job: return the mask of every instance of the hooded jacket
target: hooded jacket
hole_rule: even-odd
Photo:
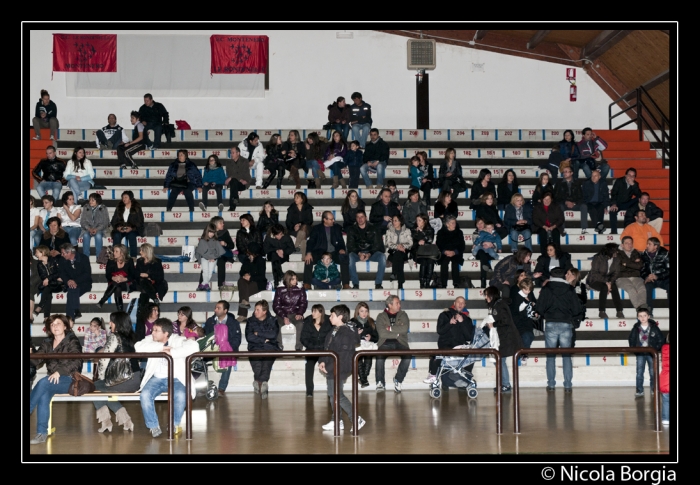
[[[585,314],[581,305],[581,302],[574,289],[568,282],[560,278],[552,277],[547,285],[543,287],[540,292],[537,304],[538,313],[548,322],[569,323],[578,327]]]

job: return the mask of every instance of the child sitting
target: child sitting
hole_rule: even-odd
[[[638,321],[636,322],[631,331],[628,339],[630,347],[650,347],[660,351],[665,341],[664,337],[656,322],[649,317],[649,310],[641,305],[637,310]],[[651,354],[647,353],[636,354],[636,392],[635,397],[644,397],[644,375],[645,365],[648,366],[650,378],[650,385],[653,395],[654,389],[654,379],[653,358]]]
[[[499,256],[496,254],[502,252],[502,244],[501,239],[495,231],[495,227],[493,223],[489,222],[485,222],[483,230],[479,231],[477,238],[473,242],[472,254],[476,256],[479,250],[482,250],[497,261],[499,260]],[[487,242],[494,244],[496,249],[492,247],[484,249],[483,244]]]
[[[383,188],[379,190],[379,193],[375,199],[380,200],[382,191],[384,188],[388,188],[391,192],[391,201],[396,203],[401,210],[401,204],[399,200],[399,193],[397,189],[397,185],[395,180],[388,180]]]
[[[104,325],[102,318],[96,317],[91,320],[88,331],[85,334],[84,341],[83,352],[88,353],[93,353],[98,351],[105,345],[108,334],[107,330],[103,329]]]
[[[322,259],[318,261],[314,268],[312,280],[312,283],[316,289],[328,289],[335,288],[341,285],[340,274],[338,270],[337,265],[333,262],[331,253],[326,252],[322,254]]]
[[[425,174],[420,167],[420,159],[417,155],[411,158],[410,167],[410,173],[409,171],[411,181],[410,185],[411,187],[419,190],[421,188]]]
[[[200,264],[202,269],[202,283],[198,286],[197,291],[210,291],[210,281],[213,273],[216,267],[216,263],[219,258],[224,255],[225,250],[219,241],[216,234],[217,230],[216,225],[210,222],[204,230],[201,238],[195,251],[195,257]]]
[[[360,168],[363,164],[363,153],[360,149],[360,143],[355,140],[350,143],[349,149],[344,157],[344,162],[348,167],[350,179],[349,188],[357,189],[360,175]]]

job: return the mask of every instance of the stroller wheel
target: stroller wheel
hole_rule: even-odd
[[[431,397],[436,399],[440,398],[441,394],[441,389],[439,388],[433,388],[429,390],[429,392]]]
[[[471,399],[475,399],[478,395],[478,390],[475,388],[469,388],[467,391],[468,397]]]

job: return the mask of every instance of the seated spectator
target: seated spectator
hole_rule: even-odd
[[[570,167],[571,159],[569,158],[565,158],[561,153],[559,144],[555,144],[551,149],[548,159],[541,159],[538,168],[545,170],[550,176],[552,182],[556,183],[557,181],[559,172],[563,162],[566,162]]]
[[[635,214],[635,223],[628,225],[624,230],[620,236],[621,240],[625,237],[628,236],[632,238],[634,243],[634,248],[641,253],[647,249],[648,244],[644,242],[653,237],[659,240],[659,244],[663,247],[663,237],[657,232],[655,228],[648,223],[646,212],[643,210],[637,210]]]
[[[43,208],[39,209],[36,216],[39,218],[39,223],[34,234],[34,240],[35,246],[38,246],[41,242],[44,232],[48,230],[48,221],[52,218],[57,218],[60,220],[59,208],[55,207],[54,206],[55,201],[52,195],[44,195],[41,199]]]
[[[519,183],[516,174],[512,169],[507,169],[504,174],[502,181],[497,186],[497,208],[500,210],[505,210],[510,203],[513,195],[519,193]]]
[[[189,160],[187,150],[178,150],[177,159],[171,163],[167,171],[164,182],[164,190],[169,190],[166,211],[171,211],[179,194],[184,194],[190,212],[194,212],[194,203],[193,192],[196,187],[200,191],[202,187],[202,179],[200,171],[194,163]]]
[[[270,200],[266,200],[264,203],[260,212],[258,220],[255,227],[263,239],[264,238],[269,228],[275,224],[279,224],[279,214]]]
[[[399,209],[402,210],[402,205],[400,201],[400,194],[397,188],[397,184],[395,180],[391,179],[386,181],[384,186],[382,186],[379,194],[377,195],[376,200],[381,200],[381,190],[388,189],[391,193],[391,201],[396,203]]]
[[[109,227],[110,221],[109,211],[106,206],[102,204],[102,197],[97,193],[91,193],[88,198],[88,204],[83,207],[80,220],[81,230],[80,236],[83,240],[83,252],[86,256],[90,256],[90,242],[94,237],[96,255],[99,255],[102,249],[106,229]]]
[[[599,292],[598,305],[599,303],[599,318],[605,319],[609,318],[605,310],[607,297],[609,293],[612,295],[613,302],[617,311],[616,318],[624,318],[623,308],[617,284],[620,269],[619,260],[617,257],[618,247],[617,243],[609,243],[594,256],[591,265],[591,270],[588,274],[587,279],[588,286]]]
[[[145,306],[149,299],[154,302],[162,301],[168,290],[168,284],[165,278],[162,263],[159,259],[154,256],[154,247],[149,243],[145,243],[141,245],[139,252],[141,257],[136,260],[135,268],[138,276],[137,281],[137,286],[141,292],[139,306]]]
[[[430,194],[432,189],[435,188],[435,183],[440,181],[434,180],[434,174],[433,165],[428,162],[426,151],[420,151],[415,154],[419,159],[419,163],[418,168],[422,175],[420,189],[423,193],[423,199],[429,209],[431,205],[431,199]]]
[[[618,250],[617,257],[620,264],[620,273],[617,282],[617,287],[628,293],[630,301],[635,309],[646,304],[646,292],[644,280],[640,277],[640,272],[643,266],[640,253],[633,247],[633,239],[626,235],[622,240],[621,246]]]
[[[313,304],[311,314],[305,318],[301,336],[301,343],[307,351],[320,351],[325,350],[324,345],[326,336],[332,329],[328,315],[325,315],[325,310],[322,304]],[[314,385],[313,379],[314,375],[314,366],[321,357],[305,357],[305,373],[306,397],[313,397]]]
[[[67,183],[64,177],[64,173],[66,169],[66,162],[56,156],[56,149],[52,144],[46,147],[46,158],[40,160],[32,171],[32,175],[35,180],[35,188],[39,197],[43,198],[50,191],[55,201],[59,199],[63,185]]]
[[[136,341],[143,340],[144,337],[151,335],[154,322],[160,318],[160,308],[158,303],[151,302],[143,306],[143,311],[139,313],[135,326],[135,330]],[[142,368],[144,368],[147,360],[143,359],[143,363]]]
[[[292,271],[288,271],[284,274],[283,285],[275,288],[275,292],[273,304],[273,310],[275,313],[280,331],[282,326],[293,324],[296,328],[296,337],[295,350],[299,351],[302,350],[301,337],[302,328],[304,320],[304,314],[307,308],[307,299],[306,290],[298,286],[298,282],[296,273]],[[284,350],[282,343],[282,338],[281,333],[277,335],[280,343],[280,349]]]
[[[340,185],[344,189],[348,188],[342,174],[342,169],[346,166],[344,159],[348,151],[348,146],[344,138],[339,131],[333,131],[332,138],[325,151],[324,165],[330,167],[333,178],[332,188],[337,189]]]
[[[462,297],[457,297],[451,306],[439,314],[436,329],[438,336],[438,349],[453,349],[458,346],[463,345],[470,344],[474,337],[474,325],[472,320],[469,316],[469,312],[466,308],[466,300]],[[442,359],[431,356],[429,360],[429,373],[427,378],[423,382],[430,385],[436,381],[438,372]],[[471,373],[474,366],[474,362],[462,368],[463,371]]]
[[[61,219],[61,226],[66,233],[67,233],[71,243],[75,246],[77,246],[79,237],[81,233],[81,217],[82,207],[76,204],[73,192],[69,191],[64,193],[61,200],[62,204],[62,207],[58,209],[58,215]]]
[[[234,258],[233,252],[235,248],[235,245],[228,230],[225,227],[224,217],[216,216],[209,221],[216,227],[216,238],[220,246],[224,249],[224,253],[216,261],[216,268],[218,287],[219,289],[226,284],[226,264],[233,262]],[[203,283],[203,271],[200,275],[199,285]]]
[[[409,169],[410,185],[410,189],[414,189],[419,190],[423,183],[423,179],[425,174],[420,168],[420,157],[414,155],[410,160],[408,168]]]
[[[445,152],[445,158],[442,163],[439,170],[439,178],[441,190],[451,193],[453,199],[457,198],[460,192],[466,191],[467,187],[466,183],[464,179],[461,164],[456,158],[456,150],[453,148],[447,148]]]
[[[213,189],[216,195],[219,212],[223,211],[224,207],[222,200],[222,191],[227,178],[224,170],[217,155],[213,154],[208,157],[206,166],[202,178],[202,186],[201,190],[202,196],[202,201],[198,204],[201,210],[206,212],[208,202],[209,190]]]
[[[475,257],[479,251],[485,251],[494,261],[499,259],[498,253],[502,253],[502,246],[501,239],[495,230],[493,222],[486,222],[484,225],[484,229],[480,231],[473,243],[472,253]],[[490,243],[488,246],[484,246],[484,243]],[[490,268],[486,270],[490,272]]]
[[[219,300],[215,306],[214,315],[206,320],[203,331],[206,335],[213,333],[220,348],[228,346],[231,352],[238,352],[242,339],[240,324],[229,311],[230,307],[229,302],[225,300]],[[222,368],[221,377],[218,387],[218,392],[219,396],[223,396],[228,386],[231,372],[233,365],[229,365]],[[235,364],[237,360],[228,360],[227,364]],[[223,359],[233,359],[231,357],[218,360],[220,367]],[[184,336],[188,336],[183,333]]]
[[[248,189],[252,184],[252,179],[250,173],[250,167],[244,158],[241,157],[241,149],[237,146],[231,147],[231,159],[226,161],[226,170],[227,178],[225,182],[229,189],[229,204],[228,211],[232,212],[235,211],[239,200],[239,193],[244,190]]]
[[[154,101],[150,93],[144,94],[144,103],[139,110],[139,117],[145,128],[145,131],[153,130],[154,134],[154,138],[151,145],[146,149],[160,149],[162,136],[164,132],[164,125],[169,125],[169,114],[166,108],[160,103]],[[170,142],[167,132],[166,133],[166,140]],[[146,141],[148,142],[148,137],[146,132]]]
[[[86,353],[94,353],[102,351],[107,339],[109,332],[104,327],[104,320],[100,317],[94,317],[90,322],[89,326],[86,330],[84,340],[83,351]],[[98,360],[93,360],[93,364],[97,364]],[[131,328],[131,323],[129,320],[129,328]]]
[[[263,299],[256,303],[254,313],[247,321],[245,330],[245,334],[249,352],[262,351],[268,352],[282,350],[278,338],[280,331],[276,318],[270,315],[268,302]],[[260,394],[262,399],[267,399],[268,395],[268,383],[273,364],[276,359],[275,357],[262,357],[256,358],[250,357],[249,359],[254,375],[254,381],[253,386],[255,394]]]
[[[306,151],[306,169],[312,171],[313,181],[309,181],[308,188],[321,188],[321,182],[327,178],[321,165],[325,159],[324,157],[328,144],[319,137],[318,133],[313,132],[308,134],[305,145]]]
[[[438,264],[440,265],[440,288],[447,288],[448,276],[448,266],[451,262],[452,268],[452,279],[454,288],[462,288],[459,268],[464,262],[465,245],[463,231],[457,227],[456,220],[453,216],[447,216],[442,228],[438,231],[437,236],[436,243],[441,254]]]
[[[560,246],[560,236],[565,224],[564,215],[559,205],[551,203],[553,198],[551,192],[545,192],[542,199],[542,203],[534,206],[533,215],[533,230],[538,234],[540,247],[542,248],[542,254],[544,254],[547,243],[552,242],[558,249]]]
[[[328,121],[332,129],[341,133],[344,140],[348,139],[350,129],[351,113],[351,108],[347,106],[344,96],[339,96],[335,102],[328,105]]]
[[[587,127],[582,130],[583,139],[578,144],[578,148],[580,153],[579,166],[583,171],[586,178],[590,178],[593,171],[599,171],[602,179],[605,180],[610,170],[606,160],[602,158],[602,153],[608,146],[606,142],[595,134],[591,128]],[[578,178],[578,169],[574,174],[575,178]]]
[[[59,265],[58,263],[60,258],[56,257],[50,255],[50,251],[47,246],[41,245],[35,248],[34,253],[38,260],[37,267],[37,271],[41,281],[38,287],[38,292],[42,295],[39,303],[34,309],[34,313],[38,315],[43,312],[45,321],[51,314],[53,293],[58,293],[63,291],[64,283],[60,277]]]
[[[546,253],[538,257],[536,266],[534,272],[541,275],[532,280],[540,287],[546,285],[550,278],[550,273],[551,269],[558,267],[564,268],[566,270],[573,268],[571,260],[571,254],[562,250],[561,248],[557,248],[552,242],[546,245]]]
[[[607,185],[598,172],[593,172],[588,180],[584,181],[582,185],[583,199],[591,218],[592,224],[598,234],[605,234],[604,216],[608,209],[610,202]],[[614,218],[614,216],[611,216],[611,225]]]
[[[404,263],[408,261],[410,254],[410,250],[413,244],[413,239],[410,229],[404,223],[403,215],[399,214],[392,217],[392,227],[387,229],[383,242],[386,249],[386,259],[391,262],[392,274],[392,282],[395,278],[398,282],[398,288],[403,290],[403,285],[405,281],[404,267]]]
[[[378,350],[409,350],[408,335],[410,328],[410,320],[406,312],[401,309],[401,299],[396,295],[390,295],[385,302],[385,309],[376,316],[376,327],[378,335]],[[407,373],[411,360],[411,356],[402,355],[394,379],[394,393],[402,393],[402,383]],[[378,355],[376,359],[375,373],[376,385],[376,391],[385,391],[385,369],[386,355]]]
[[[449,191],[441,191],[435,203],[434,210],[434,217],[441,219],[443,224],[447,216],[457,218],[459,214],[459,208],[457,203],[454,199]]]
[[[196,290],[200,291],[210,291],[210,281],[216,266],[216,261],[226,252],[216,237],[216,225],[210,222],[205,228],[195,250],[195,257],[201,266],[202,270],[202,276],[203,280]]]
[[[647,298],[647,305],[650,311],[650,316],[653,316],[653,310],[654,288],[663,288],[669,295],[670,289],[670,267],[669,254],[668,250],[662,247],[660,239],[655,237],[651,237],[647,241],[646,249],[641,256],[643,267],[641,271],[641,276],[644,280],[646,288]]]
[[[508,236],[508,231],[503,221],[500,216],[499,211],[496,206],[494,194],[489,192],[484,192],[480,198],[480,202],[476,208],[476,216],[486,221],[493,223],[495,230],[500,238],[502,239]]]
[[[570,129],[565,130],[563,139],[559,143],[559,150],[560,154],[563,159],[569,159],[573,177],[576,181],[578,179],[579,163],[580,153],[577,141],[576,143],[574,132]]]
[[[477,180],[472,185],[470,196],[470,209],[475,210],[477,205],[480,203],[480,197],[486,192],[490,192],[492,195],[496,193],[495,185],[491,181],[491,171],[485,168],[480,170]]]
[[[286,232],[283,226],[276,224],[268,229],[268,234],[263,243],[263,251],[267,257],[267,261],[271,262],[274,282],[274,288],[278,287],[284,276],[282,269],[282,264],[289,261],[289,255],[295,252],[294,243],[291,238]]]
[[[638,203],[627,210],[625,215],[624,222],[625,227],[635,222],[635,215],[640,210],[644,210],[647,218],[647,223],[655,229],[659,233],[661,232],[663,224],[663,219],[664,211],[654,203],[650,201],[650,195],[646,192],[642,192],[638,200]]]
[[[387,188],[382,189],[380,193],[381,199],[373,203],[371,209],[369,217],[369,222],[373,225],[380,229],[382,237],[387,230],[387,228],[391,226],[391,222],[394,216],[399,215],[400,211],[397,203],[391,200],[392,196],[391,190]]]
[[[299,170],[304,170],[304,178],[306,178],[306,149],[305,144],[301,139],[298,130],[290,130],[287,140],[282,144],[281,153],[285,158],[285,165],[290,174],[291,178],[295,181],[297,190],[301,188],[301,183],[299,175]]]
[[[344,239],[342,233],[342,227],[336,223],[332,212],[328,211],[324,211],[322,217],[322,222],[312,228],[307,245],[307,251],[305,255],[304,283],[305,289],[310,289],[310,285],[312,277],[313,263],[321,258],[323,253],[328,252],[332,254],[334,262],[340,264],[343,289],[349,289],[349,261]]]
[[[365,211],[358,211],[356,217],[356,222],[347,229],[347,245],[349,261],[349,276],[354,289],[359,289],[359,279],[356,267],[357,262],[365,262],[370,261],[379,263],[375,277],[375,289],[383,289],[382,285],[386,264],[386,258],[384,254],[381,233],[379,228],[367,222],[367,217]]]
[[[249,242],[244,252],[239,249],[239,260],[241,263],[240,273],[240,278],[238,282],[239,304],[238,316],[237,319],[240,323],[244,323],[247,318],[248,309],[250,308],[250,297],[255,294],[266,289],[267,285],[266,272],[266,264],[262,250],[262,245],[257,242]]]
[[[370,130],[370,142],[365,149],[364,140],[359,140],[360,144],[364,151],[363,159],[364,163],[360,169],[366,188],[372,188],[369,176],[370,171],[377,173],[377,178],[375,188],[379,188],[383,186],[384,182],[386,167],[390,158],[390,149],[388,144],[379,136],[379,132],[375,127]],[[355,128],[353,128],[353,134],[355,134]]]
[[[504,224],[509,236],[509,242],[512,252],[516,252],[518,248],[518,243],[521,238],[527,248],[532,251],[532,226],[533,222],[532,217],[533,209],[531,203],[526,203],[524,198],[521,194],[517,193],[512,196],[510,203],[505,209]]]
[[[533,192],[532,196],[532,200],[533,208],[540,204],[543,197],[544,193],[549,192],[554,193],[554,188],[550,181],[550,177],[548,173],[542,173],[539,177],[539,182],[536,186]]]
[[[296,192],[294,196],[294,202],[288,208],[285,223],[288,235],[296,238],[294,246],[300,249],[301,254],[306,254],[306,247],[307,239],[314,221],[313,212],[313,207],[308,202],[307,196],[302,192]]]
[[[64,243],[61,247],[61,254],[62,258],[58,260],[59,272],[59,276],[66,288],[66,315],[75,321],[82,316],[80,309],[80,296],[92,290],[92,281],[91,268],[89,259],[82,254],[76,253],[76,248],[69,243]]]
[[[359,302],[356,306],[353,317],[348,325],[355,329],[360,336],[361,341],[376,343],[378,342],[378,334],[375,322],[370,316],[370,312],[367,303],[363,302]],[[372,366],[373,357],[368,355],[358,358],[358,379],[362,388],[368,387],[369,383],[368,379]]]
[[[635,181],[637,172],[635,168],[629,167],[624,175],[626,176],[615,179],[610,194],[611,203],[609,210],[611,229],[611,234],[617,234],[617,212],[621,210],[628,210],[637,205],[641,194],[638,182]]]
[[[264,167],[268,170],[269,174],[262,186],[263,189],[267,189],[277,176],[277,183],[276,188],[281,189],[282,184],[285,172],[285,157],[282,153],[282,139],[280,134],[273,134],[265,149],[266,155],[264,161]]]
[[[372,118],[371,109],[371,105],[363,101],[361,93],[357,92],[353,92],[351,96],[353,103],[350,107],[350,125],[352,128],[353,138],[359,142],[362,149],[365,150],[368,131],[371,137]]]
[[[411,231],[412,235],[413,243],[411,250],[411,258],[419,267],[420,288],[430,288],[432,283],[434,267],[436,261],[435,259],[418,255],[418,249],[422,246],[428,245],[429,246],[437,247],[434,243],[435,232],[433,228],[429,223],[427,214],[423,213],[416,216],[416,223],[414,227]]]
[[[125,245],[118,244],[113,246],[112,256],[105,266],[105,274],[108,285],[103,296],[97,303],[97,308],[101,308],[113,294],[115,301],[117,311],[124,311],[123,305],[122,292],[130,293],[137,278],[136,270],[132,259],[127,255]]]
[[[133,169],[137,169],[139,168],[134,159],[133,156],[142,150],[146,148],[147,138],[144,125],[140,120],[140,114],[136,111],[131,111],[130,118],[131,123],[134,127],[132,137],[134,139],[118,146],[117,151],[118,160],[120,164],[120,169],[126,169],[128,164]]]
[[[255,222],[251,214],[242,214],[239,218],[241,227],[236,234],[236,245],[238,249],[238,256],[241,263],[246,257],[249,244],[255,243],[259,245],[259,250],[256,254],[261,254],[260,252],[263,242],[263,236],[260,231],[257,230]]]
[[[415,226],[417,216],[422,213],[427,214],[428,208],[425,202],[420,199],[420,194],[418,189],[413,188],[408,191],[408,199],[401,211],[405,221],[406,227],[412,230]]]
[[[588,209],[584,201],[583,191],[580,182],[574,179],[572,168],[570,166],[562,168],[562,180],[556,183],[553,194],[555,203],[559,204],[563,212],[570,211],[580,211],[580,220],[581,234],[587,234],[588,220]]]
[[[44,232],[41,241],[41,245],[48,246],[51,256],[57,257],[61,254],[60,247],[66,243],[71,243],[68,234],[62,229],[60,217],[52,217],[48,219],[48,230]]]
[[[129,248],[131,257],[136,257],[138,253],[137,237],[142,237],[145,232],[145,222],[143,212],[140,203],[134,199],[134,195],[132,191],[128,190],[122,193],[121,199],[114,212],[111,221],[111,225],[113,229],[111,234],[114,244],[120,244],[124,239]]]
[[[81,147],[76,147],[71,158],[67,163],[66,168],[63,175],[66,180],[69,187],[77,199],[82,199],[83,192],[90,190],[94,185],[95,172],[91,162],[85,155],[85,150]]]
[[[102,128],[96,131],[96,149],[111,149],[116,150],[118,146],[129,142],[129,139],[122,127],[117,124],[117,118],[115,114],[108,114],[108,125],[106,125]]]
[[[365,212],[365,202],[361,199],[360,199],[356,190],[350,189],[341,207],[341,212],[343,219],[343,231],[347,233],[349,228],[355,224],[357,212]]]
[[[526,277],[533,278],[538,278],[542,276],[540,272],[532,273],[530,260],[531,260],[532,253],[528,248],[520,247],[517,252],[500,260],[494,268],[492,277],[488,285],[498,288],[504,299],[510,298],[511,289],[516,287],[518,270],[524,270]],[[478,257],[483,263],[484,259]]]
[[[315,289],[341,289],[342,287],[340,275],[337,265],[333,262],[331,253],[325,252],[322,256],[321,260],[318,261],[314,267],[313,273],[312,284]]]
[[[59,122],[57,118],[57,108],[55,103],[50,98],[48,91],[42,89],[40,100],[37,102],[35,110],[35,115],[32,121],[35,133],[34,140],[41,140],[40,128],[50,129],[50,140],[58,140],[58,134]]]
[[[34,241],[37,235],[44,231],[39,227],[43,226],[43,221],[40,215],[41,208],[36,207],[37,203],[35,198],[30,194],[30,247],[34,247]]]
[[[356,189],[358,188],[359,180],[361,173],[361,168],[364,162],[364,155],[360,148],[360,143],[356,140],[352,140],[349,145],[349,148],[344,158],[344,163],[348,168],[350,181],[349,188]]]

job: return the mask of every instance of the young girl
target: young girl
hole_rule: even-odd
[[[186,338],[194,341],[204,335],[204,331],[196,322],[193,318],[191,308],[187,306],[183,306],[178,309],[177,316],[177,320],[173,322],[173,332]]]
[[[108,334],[107,330],[104,329],[104,323],[102,319],[98,317],[94,317],[90,322],[88,331],[85,333],[83,351],[87,353],[93,353],[104,347]]]
[[[378,334],[374,320],[370,317],[368,304],[364,302],[359,302],[356,307],[354,312],[354,316],[348,325],[354,327],[361,339],[370,342],[378,343]],[[362,388],[369,386],[368,377],[372,367],[372,356],[362,356],[358,362],[358,377]]]
[[[363,164],[363,153],[360,149],[360,143],[354,139],[349,145],[349,149],[345,155],[344,162],[347,166],[349,170],[349,175],[350,181],[349,188],[358,189],[360,174],[360,168]]]
[[[542,173],[539,178],[539,182],[536,186],[533,193],[532,198],[533,207],[542,201],[541,200],[543,197],[544,193],[548,192],[553,193],[554,189],[550,181],[550,176],[546,173]]]
[[[210,291],[210,287],[209,283],[216,265],[216,260],[225,254],[225,250],[218,240],[216,234],[216,226],[210,222],[204,230],[195,252],[195,257],[202,267],[203,283],[198,286],[197,291]]]
[[[259,218],[257,224],[256,224],[258,232],[260,233],[262,239],[264,240],[266,234],[268,229],[274,224],[279,224],[279,214],[270,200],[267,200],[263,205],[263,207],[259,214]]]
[[[208,193],[209,189],[214,189],[216,193],[218,208],[219,212],[223,211],[224,207],[222,201],[222,189],[227,178],[224,169],[221,164],[217,155],[209,156],[207,165],[204,170],[204,174],[202,179],[203,187],[201,190],[202,196],[202,200],[199,204],[200,209],[203,211],[207,211]]]
[[[336,264],[333,262],[331,253],[325,252],[314,268],[313,274],[312,283],[316,289],[329,289],[338,287],[341,283],[340,274]]]
[[[332,136],[332,140],[329,144],[325,152],[325,158],[326,162],[330,162],[337,157],[339,157],[344,160],[336,160],[333,164],[328,163],[327,166],[330,166],[331,172],[333,176],[333,182],[332,187],[336,190],[340,184],[344,190],[347,186],[342,174],[342,170],[345,166],[344,158],[348,151],[348,148],[345,140],[340,132],[335,131]]]

